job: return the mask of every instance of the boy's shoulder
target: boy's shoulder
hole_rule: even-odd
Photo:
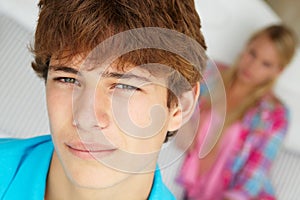
[[[159,167],[157,167],[156,171],[155,169],[154,179],[150,195],[148,199],[151,200],[158,200],[162,199],[167,200],[174,200],[176,199],[174,196],[164,183],[162,179],[161,173]]]
[[[45,185],[47,175],[53,151],[53,145],[51,136],[47,135],[26,139],[18,139],[14,138],[4,139],[0,139],[0,199],[17,199],[20,197],[27,199],[39,199],[31,197],[41,197],[44,195]]]
[[[21,148],[32,146],[34,146],[47,143],[48,142],[52,142],[51,137],[50,135],[41,135],[43,136],[39,136],[30,138],[0,138],[0,150],[4,148],[5,147],[16,147],[16,149]]]
[[[53,145],[52,140],[50,135],[42,135],[44,136],[39,136],[31,138],[0,138],[0,160],[5,159],[6,162],[12,161],[16,161],[19,159],[24,159],[33,155],[37,154],[36,156],[40,157],[43,152],[48,151],[52,151],[53,149]]]

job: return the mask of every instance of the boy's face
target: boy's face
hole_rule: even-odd
[[[138,67],[132,68],[126,72],[117,70],[113,65],[107,68],[103,66],[87,66],[82,58],[78,56],[68,60],[59,60],[51,59],[46,85],[47,103],[51,131],[56,151],[67,176],[79,186],[100,188],[110,186],[123,180],[131,173],[151,172],[155,167],[158,153],[165,139],[167,131],[177,130],[181,124],[181,118],[180,107],[167,108],[167,95],[166,78],[155,77],[145,70]]]

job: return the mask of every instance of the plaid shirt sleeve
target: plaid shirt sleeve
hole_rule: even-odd
[[[283,139],[287,131],[288,123],[288,110],[281,104],[269,109],[262,109],[258,112],[252,112],[246,117],[246,121],[251,125],[243,143],[243,147],[234,162],[231,169],[232,177],[230,188],[225,195],[225,199],[229,199],[231,200],[236,199],[240,200],[247,199],[253,199],[268,200],[275,199],[273,190],[269,183],[268,176],[269,171],[279,149]]]

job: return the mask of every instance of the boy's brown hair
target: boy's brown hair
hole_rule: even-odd
[[[39,18],[36,30],[34,46],[32,48],[35,58],[32,67],[38,75],[46,80],[47,76],[50,58],[55,56],[59,60],[62,56],[70,58],[80,54],[87,54],[106,39],[116,34],[132,29],[148,27],[156,27],[174,30],[183,34],[193,39],[202,46],[204,52],[197,56],[200,66],[197,66],[178,55],[174,53],[161,50],[145,49],[130,52],[117,59],[124,63],[128,62],[134,65],[138,65],[146,63],[159,63],[165,65],[170,66],[188,81],[190,86],[194,86],[201,78],[201,72],[206,62],[205,50],[206,46],[201,30],[200,19],[196,11],[193,0],[40,0],[39,4],[40,10]],[[179,91],[177,95],[187,90],[175,75],[169,77],[168,84]],[[170,107],[176,100],[175,95],[168,91],[168,106]],[[183,51],[192,51],[188,44],[183,44],[177,47]]]
[[[144,0],[140,1],[130,0],[112,0],[108,1],[104,0],[41,0],[39,3],[40,13],[35,35],[34,47],[32,49],[35,55],[35,60],[33,63],[33,69],[42,77],[46,78],[48,67],[47,65],[52,55],[60,55],[68,50],[70,58],[77,54],[89,52],[104,40],[113,35],[127,30],[144,27],[157,27],[175,30],[188,36],[194,39],[206,50],[206,46],[202,34],[200,31],[201,26],[199,17],[195,9],[194,0]],[[132,57],[131,62],[135,63]],[[184,71],[184,68],[178,70]]]

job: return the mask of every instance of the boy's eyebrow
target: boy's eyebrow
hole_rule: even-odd
[[[81,76],[81,73],[76,69],[70,67],[64,66],[49,66],[49,70],[60,71],[68,73],[70,73]]]
[[[132,73],[128,72],[126,73],[110,72],[104,72],[102,75],[103,78],[109,78],[126,79],[136,79],[147,82],[151,82],[151,80],[143,76],[136,75]]]
[[[146,82],[151,82],[151,80],[143,76],[136,75],[132,73],[129,72],[125,73],[112,72],[106,71],[108,72],[104,72],[100,75],[104,78],[109,78],[126,79],[137,79]],[[82,74],[76,69],[70,67],[64,66],[49,66],[49,70],[60,71],[68,73],[70,73],[81,76]]]

